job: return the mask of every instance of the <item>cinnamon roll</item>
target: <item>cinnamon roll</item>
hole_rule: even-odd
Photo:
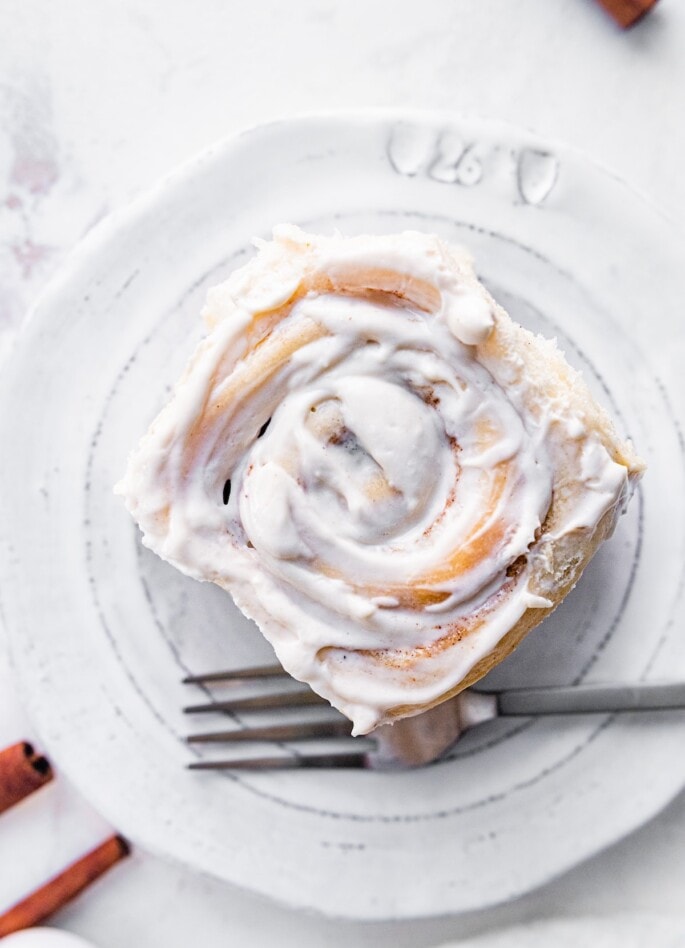
[[[472,684],[506,656],[566,596],[625,505],[644,466],[554,343],[517,326],[477,280],[468,253],[421,232],[347,238],[311,236],[292,226],[280,226],[249,263],[209,293],[204,315],[208,330],[169,401],[134,452],[119,490],[150,548],[190,576],[219,584],[260,628],[288,672],[320,693],[354,722],[354,733],[365,733],[386,722],[422,712]]]

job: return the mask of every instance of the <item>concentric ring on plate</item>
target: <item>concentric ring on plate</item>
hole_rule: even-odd
[[[476,279],[468,253],[416,232],[380,237],[316,237],[283,225],[250,263],[210,293],[204,315],[209,329],[169,402],[137,449],[119,488],[151,548],[186,573],[226,587],[245,614],[255,619],[290,674],[308,683],[352,719],[358,734],[385,722],[423,711],[473,683],[504,657],[564,598],[601,542],[610,533],[643,465],[554,345],[514,324]]]

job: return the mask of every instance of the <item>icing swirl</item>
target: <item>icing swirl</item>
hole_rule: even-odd
[[[142,528],[146,544],[189,575],[225,586],[245,613],[256,620],[290,674],[309,683],[354,720],[355,733],[364,733],[387,719],[419,711],[452,692],[528,610],[547,611],[553,606],[549,537],[594,530],[607,513],[615,515],[627,495],[629,467],[610,453],[574,403],[532,386],[519,352],[501,345],[509,319],[476,280],[468,256],[424,234],[408,233],[388,237],[318,238],[283,225],[252,262],[209,293],[205,316],[211,331],[196,352],[173,397],[135,453],[119,490]],[[553,497],[564,488],[580,502],[551,517]]]

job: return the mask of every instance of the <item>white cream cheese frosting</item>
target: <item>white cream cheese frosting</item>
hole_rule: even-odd
[[[145,544],[190,576],[222,585],[269,639],[286,670],[315,689],[354,721],[355,733],[365,733],[385,721],[421,711],[453,693],[493,656],[520,622],[532,626],[557,603],[555,545],[563,542],[580,564],[598,529],[607,534],[642,468],[553,345],[516,327],[477,280],[468,254],[415,231],[383,237],[317,237],[285,225],[275,229],[273,242],[258,242],[258,256],[209,294],[204,315],[209,329],[170,400],[132,456],[118,489],[142,530]]]

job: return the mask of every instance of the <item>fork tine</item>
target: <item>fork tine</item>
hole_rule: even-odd
[[[326,768],[363,768],[368,766],[368,758],[366,752],[349,752],[283,757],[244,758],[234,760],[194,761],[187,765],[190,770],[202,771],[213,770],[260,770]]]
[[[289,707],[299,707],[311,705],[329,705],[326,700],[311,690],[301,691],[277,692],[258,696],[242,697],[190,706],[183,709],[185,713],[202,713],[226,711],[234,711],[254,709],[269,709]]]
[[[315,738],[351,736],[351,725],[349,720],[340,720],[331,721],[303,721],[276,725],[206,733],[190,734],[186,739],[188,743],[225,743],[263,741],[297,741]]]
[[[288,673],[279,665],[270,665],[241,669],[190,675],[182,679],[183,684],[200,684],[224,681],[240,681],[260,678],[289,677]]]
[[[315,768],[363,768],[369,766],[368,752],[376,746],[375,740],[359,738],[358,750],[343,750],[285,756],[267,756],[214,760],[200,760],[189,763],[187,769],[199,771],[244,770],[251,771]],[[273,742],[297,741],[320,738],[351,738],[351,723],[342,717],[338,720],[299,721],[245,728],[229,731],[207,732],[189,735],[185,740],[190,744]],[[241,696],[184,707],[184,713],[201,713],[305,707],[330,704],[325,699],[309,689],[279,691],[258,695]],[[259,679],[292,678],[279,664],[188,676],[182,680],[184,684],[205,684],[219,682],[244,682]]]

